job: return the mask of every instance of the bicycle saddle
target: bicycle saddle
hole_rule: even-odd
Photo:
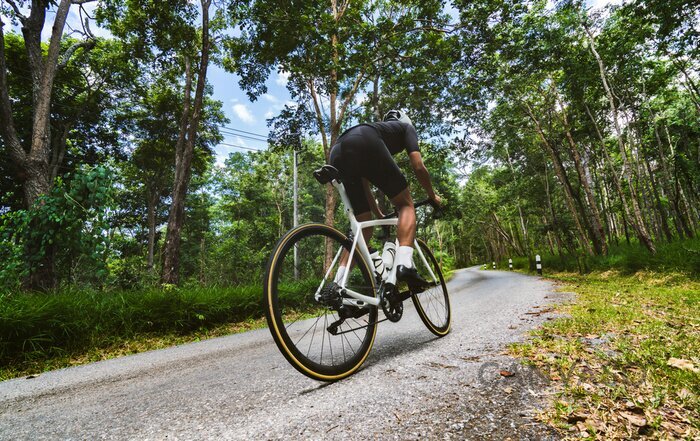
[[[321,184],[326,184],[334,180],[340,181],[340,172],[334,167],[330,165],[325,165],[313,172],[313,175],[317,181]]]

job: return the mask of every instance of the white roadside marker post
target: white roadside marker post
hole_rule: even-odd
[[[538,253],[538,255],[536,255],[536,263],[537,273],[538,275],[542,275],[542,270],[541,257]]]
[[[509,258],[509,268],[512,272],[513,268],[513,263],[512,258]]]
[[[493,269],[496,269],[496,265],[495,261],[491,263],[493,264],[492,265]]]

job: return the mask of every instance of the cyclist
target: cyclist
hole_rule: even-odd
[[[426,283],[419,275],[413,264],[413,247],[416,229],[416,219],[415,210],[406,179],[392,156],[404,151],[407,153],[413,170],[419,182],[435,205],[439,207],[442,200],[433,189],[429,173],[423,162],[419,148],[417,133],[409,117],[404,113],[397,110],[390,110],[380,122],[357,125],[343,132],[330,152],[330,164],[339,170],[353,210],[358,221],[371,220],[373,212],[377,217],[383,217],[369,186],[371,182],[388,197],[396,208],[398,213],[397,237],[399,244],[395,259],[397,280],[406,282],[410,287],[421,287]],[[346,269],[348,256],[346,252],[342,259],[335,280],[336,284],[340,282]],[[363,233],[367,242],[371,238],[374,228],[365,228]]]

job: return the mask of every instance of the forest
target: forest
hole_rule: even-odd
[[[161,285],[234,286],[256,284],[274,242],[293,224],[293,154],[298,153],[299,222],[333,222],[340,217],[336,193],[313,182],[311,171],[324,163],[339,133],[354,124],[376,120],[393,107],[407,110],[417,127],[429,169],[449,209],[443,220],[421,224],[450,268],[520,257],[532,262],[536,253],[554,256],[552,262],[573,262],[580,271],[625,245],[650,257],[669,249],[687,254],[678,264],[698,270],[697,232],[700,219],[700,144],[699,10],[694,1],[637,0],[595,9],[580,1],[400,1],[396,2],[170,1],[167,9],[149,0],[101,1],[88,13],[85,1],[63,0],[59,2],[7,0],[2,7],[0,93],[0,284],[3,290],[136,289]],[[231,124],[206,77],[211,64],[225,68],[253,101],[266,92],[266,81],[275,70],[289,73],[288,91],[294,99],[268,120],[267,150],[232,153],[223,164],[216,164],[214,150]],[[70,9],[80,15],[80,26],[65,25]],[[108,29],[110,37],[96,37],[90,26]]]
[[[380,120],[391,108],[406,111],[418,131],[421,153],[445,208],[440,218],[419,211],[418,235],[427,241],[448,277],[468,265],[489,268],[535,272],[535,256],[541,255],[545,275],[576,295],[576,301],[527,312],[527,320],[555,310],[559,317],[530,332],[527,340],[503,349],[545,372],[555,390],[539,418],[564,434],[589,439],[696,438],[700,429],[699,359],[700,347],[700,92],[700,4],[693,0],[114,0],[3,0],[0,4],[0,381],[55,369],[263,327],[263,274],[278,239],[298,223],[326,223],[346,232],[349,225],[332,185],[320,186],[311,173],[329,161],[329,151],[347,127]],[[263,134],[232,118],[231,109],[272,102]],[[396,156],[417,201],[424,198],[406,155]],[[388,199],[378,191],[378,203],[384,212],[392,211]],[[527,277],[507,272],[477,272],[495,277]]]

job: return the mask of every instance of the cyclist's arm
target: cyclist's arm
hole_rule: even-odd
[[[421,185],[425,190],[429,198],[434,201],[439,205],[441,203],[441,199],[434,191],[429,173],[423,162],[421,154],[419,151],[414,151],[409,153],[409,157],[411,165],[418,180]]]
[[[377,204],[377,202],[371,190],[368,179],[362,178],[362,183],[364,190],[371,212],[378,218],[380,218],[384,216]]]

